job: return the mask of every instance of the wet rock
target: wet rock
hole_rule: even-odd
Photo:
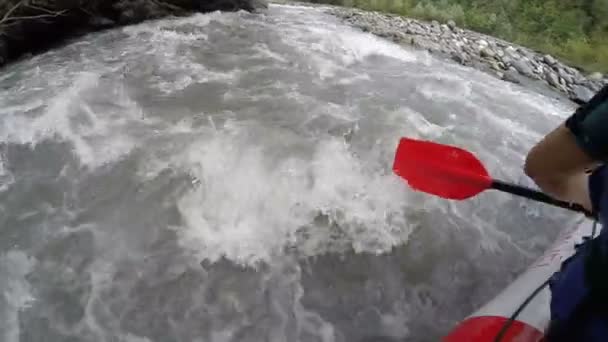
[[[549,71],[545,74],[545,78],[550,85],[557,88],[560,84],[558,77],[553,71]]]
[[[494,51],[488,47],[487,47],[480,50],[480,56],[484,58],[494,58],[496,55]]]
[[[519,75],[517,70],[515,68],[511,67],[510,69],[505,72],[504,71],[504,75],[502,79],[509,82],[517,84],[520,84],[521,82],[518,76]]]
[[[501,57],[500,59],[502,63],[508,67],[512,66],[513,59],[511,57],[504,55],[506,56]]]
[[[451,53],[451,58],[458,63],[465,65],[468,63],[469,60],[468,55],[460,51],[456,51]]]
[[[586,87],[579,85],[577,85],[572,88],[572,91],[574,96],[574,100],[577,100],[582,102],[586,102],[590,100],[593,96],[594,94],[595,93]]]
[[[472,47],[468,45],[464,45],[462,48],[462,51],[467,54],[467,58],[471,59],[471,57],[474,57],[478,55],[478,52]]]
[[[528,49],[519,47],[517,50],[520,54],[530,60],[532,60],[535,58],[535,54],[531,51]]]
[[[487,48],[489,45],[487,41],[482,39],[477,41],[478,50],[480,51]]]
[[[508,46],[508,47],[504,49],[505,55],[511,58],[512,59],[519,59],[521,56],[518,54],[516,49],[512,46]]]
[[[513,50],[511,50],[508,48],[504,50],[504,55],[499,59],[506,65],[511,66],[515,60],[519,60],[521,57]]]
[[[579,70],[572,68],[571,69],[570,75],[572,75],[573,81],[578,78],[583,77]]]
[[[550,66],[554,66],[557,62],[551,55],[547,54],[543,56],[543,62]]]
[[[567,66],[563,66],[563,70],[564,70],[569,74],[574,76],[575,75],[579,73],[578,70],[575,69],[571,67]]]
[[[380,37],[387,38],[392,37],[392,33],[391,31],[383,30],[377,30],[375,33],[376,35]]]
[[[528,61],[527,61],[523,59],[517,59],[519,60],[514,60],[512,63],[513,67],[520,73],[525,76],[531,77],[535,76],[533,70]]]
[[[581,85],[585,83],[587,81],[586,78],[579,74],[580,75],[573,76],[573,84],[577,85]]]
[[[558,68],[558,73],[559,77],[563,79],[566,84],[572,84],[573,82],[573,77],[562,68]]]
[[[457,28],[456,24],[454,20],[450,20],[447,22],[447,26],[451,29],[449,30],[455,31],[456,27]]]
[[[394,32],[390,35],[389,39],[394,42],[396,43],[400,43],[402,40],[406,39],[406,35],[400,32]]]
[[[595,92],[599,91],[603,86],[603,83],[600,81],[595,82],[593,81],[588,81],[586,84],[586,86]]]

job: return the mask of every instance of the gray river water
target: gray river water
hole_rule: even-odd
[[[520,171],[526,151],[573,110],[572,106],[416,50],[409,50],[343,25],[319,8],[272,5],[265,14],[215,13],[163,20],[91,35],[65,47],[7,67],[0,72],[0,341],[215,342],[239,341],[300,342],[393,341],[434,341],[485,301],[493,297],[549,245],[561,229],[578,219],[566,212],[490,191],[465,202],[452,202],[415,192],[391,172],[395,146],[402,135],[464,146],[479,156],[495,177],[531,185]]]

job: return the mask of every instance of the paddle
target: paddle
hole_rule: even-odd
[[[448,199],[463,200],[474,196],[488,189],[494,189],[574,211],[583,213],[588,216],[594,216],[580,205],[555,199],[539,191],[514,184],[492,179],[483,165],[472,153],[457,147],[407,138],[402,138],[396,152],[393,169],[396,174],[405,179],[412,188]]]

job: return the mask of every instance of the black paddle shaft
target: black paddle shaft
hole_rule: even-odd
[[[558,200],[549,196],[546,194],[536,190],[510,183],[497,180],[493,180],[491,187],[493,189],[509,193],[534,200],[570,210],[582,213],[589,217],[594,217],[596,216],[579,204]]]

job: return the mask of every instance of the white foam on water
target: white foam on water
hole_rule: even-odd
[[[0,274],[3,274],[0,278],[0,294],[2,295],[0,309],[0,334],[2,341],[9,342],[16,342],[20,341],[20,333],[19,314],[20,310],[29,307],[35,299],[30,286],[25,277],[33,268],[36,261],[31,257],[21,251],[11,250],[0,256]]]
[[[289,61],[284,57],[268,48],[268,46],[264,44],[256,43],[255,43],[253,47],[254,50],[258,52],[258,56],[265,57],[271,59],[272,59],[281,63],[288,63]]]
[[[343,62],[347,64],[351,64],[362,60],[370,56],[377,55],[382,56],[391,57],[404,62],[411,63],[420,60],[415,52],[409,51],[404,49],[398,45],[389,41],[368,33],[364,33],[352,30],[346,30],[334,38],[332,36],[332,46],[342,46],[345,52],[341,57]],[[328,32],[320,32],[327,35]]]
[[[289,9],[306,11],[317,10],[323,8],[325,8],[325,6],[321,6],[314,8],[309,5],[288,4],[274,3],[269,3],[269,8],[284,8]]]
[[[435,101],[460,101],[458,102],[466,101],[471,97],[472,91],[471,81],[469,81],[456,75],[445,74],[441,74],[434,77],[437,81],[431,82],[427,80],[416,87],[419,92],[428,99],[431,99]]]
[[[381,323],[385,334],[394,338],[403,340],[411,333],[407,326],[407,316],[400,312],[396,311],[395,313],[391,313],[381,314]]]
[[[7,190],[14,182],[14,175],[7,169],[6,162],[6,158],[1,152],[0,154],[0,192],[3,192]]]
[[[3,121],[3,126],[0,131],[0,136],[4,141],[8,141],[20,144],[34,144],[43,139],[51,137],[56,134],[62,135],[66,137],[72,135],[68,117],[71,108],[80,96],[83,90],[95,87],[97,83],[98,76],[92,73],[84,73],[67,89],[49,103],[45,112],[41,115],[32,119],[15,114],[13,118]]]
[[[370,81],[371,79],[369,75],[370,74],[361,73],[355,75],[351,77],[344,77],[337,81],[338,84],[343,85],[348,85],[356,83],[362,81]]]
[[[366,59],[371,56],[382,56],[394,58],[401,61],[410,63],[418,61],[422,54],[404,49],[396,44],[378,37],[341,24],[331,23],[332,17],[323,13],[320,9],[311,8],[303,9],[291,6],[279,6],[291,15],[306,14],[313,22],[303,22],[296,27],[292,24],[279,28],[284,43],[293,47],[301,55],[306,55],[317,71],[321,80],[336,76],[339,71],[348,71],[350,66]]]
[[[143,113],[137,104],[130,99],[122,87],[117,84],[112,84],[112,90],[108,91],[99,87],[100,75],[92,72],[83,72],[77,76],[71,84],[48,100],[46,105],[37,116],[25,115],[18,111],[13,112],[0,123],[0,140],[20,144],[35,145],[47,139],[57,139],[68,142],[72,145],[74,153],[85,166],[94,168],[111,161],[119,159],[133,148],[136,144],[134,139],[125,131],[130,122],[139,120],[143,117]],[[101,100],[106,99],[115,106],[100,112],[87,103],[88,99]]]
[[[289,289],[286,291],[280,291],[283,298],[275,298],[276,303],[275,308],[279,312],[282,319],[281,324],[275,330],[272,341],[280,342],[294,340],[302,340],[302,336],[305,336],[312,340],[324,342],[335,342],[337,333],[333,325],[316,312],[307,309],[302,303],[302,299],[304,295],[304,289],[301,282],[302,268],[291,258],[277,260],[273,266],[273,270],[267,278],[266,282],[273,285],[280,282],[282,288]],[[295,317],[295,330],[290,323]],[[280,302],[285,302],[289,303],[286,307]]]
[[[173,26],[177,26],[190,24],[199,27],[203,27],[215,20],[216,21],[228,20],[236,15],[232,13],[223,13],[219,11],[213,11],[215,12],[203,13],[197,13],[193,15],[185,17],[160,19],[159,20],[147,21],[136,25],[132,25],[122,28],[122,32],[134,36],[145,35],[151,32],[151,29],[159,29]],[[163,33],[160,32],[156,34],[162,35]],[[206,37],[204,34],[200,37]]]
[[[44,101],[41,99],[36,99],[38,100],[29,101],[25,103],[16,105],[6,105],[0,108],[0,115],[13,115],[17,113],[24,113],[36,110],[44,106]]]
[[[137,336],[130,333],[123,337],[124,338],[124,342],[152,342],[152,340],[148,339],[150,338]]]
[[[402,135],[414,138],[419,138],[427,140],[437,140],[443,135],[449,132],[453,127],[452,125],[446,126],[438,125],[429,121],[420,113],[409,108],[403,107],[405,108],[400,108],[389,115],[391,122],[401,128]]]
[[[274,148],[274,141],[252,143],[248,137],[247,127],[237,125],[198,139],[180,153],[174,156],[168,164],[156,161],[153,166],[144,166],[143,175],[152,176],[154,167],[172,167],[187,172],[197,179],[197,185],[179,200],[178,205],[186,226],[178,230],[181,244],[194,252],[197,258],[216,260],[223,256],[238,263],[250,264],[263,260],[269,260],[282,253],[284,248],[297,245],[306,256],[326,252],[327,242],[312,243],[314,236],[305,243],[298,244],[298,233],[309,229],[315,219],[322,215],[329,223],[328,229],[339,229],[340,238],[357,251],[386,252],[392,247],[406,242],[411,231],[403,213],[408,197],[401,181],[390,173],[375,170],[352,154],[340,139],[324,139],[312,142],[308,156],[286,155],[276,160],[270,158],[267,150]]]
[[[183,120],[172,126],[145,127],[159,130],[156,135],[164,144],[160,147],[146,140],[149,157],[137,171],[147,181],[168,169],[192,176],[192,187],[178,198],[177,203],[184,225],[175,228],[181,246],[195,257],[194,265],[203,258],[214,262],[223,256],[237,263],[252,265],[262,261],[281,260],[287,247],[301,256],[314,256],[347,248],[360,252],[383,253],[407,242],[414,227],[406,216],[405,209],[441,209],[446,221],[460,219],[461,229],[479,230],[480,242],[474,248],[497,253],[509,236],[469,210],[453,210],[457,205],[429,196],[418,197],[381,162],[356,155],[342,139],[323,135],[317,138],[293,137],[271,125],[262,129],[251,122],[235,123],[230,121],[216,125],[210,117],[210,127],[193,128],[193,120]],[[142,110],[119,86],[114,93],[102,87],[101,72],[75,74],[64,70],[46,84],[56,84],[60,89],[44,109],[40,102],[0,108],[6,118],[0,124],[0,138],[13,143],[36,144],[50,137],[70,143],[82,164],[94,167],[117,160],[142,142],[127,129],[141,120]],[[162,73],[173,77],[150,77],[153,86],[168,94],[184,89],[194,83],[215,80],[230,82],[239,73],[214,73],[195,61],[194,56],[180,52],[179,46],[208,42],[203,30],[185,34],[171,27],[189,24],[201,29],[213,21],[228,23],[239,14],[211,14],[156,21],[122,29],[135,41],[120,52],[127,63],[142,63],[134,56],[150,54]],[[283,39],[309,61],[321,78],[356,69],[354,65],[374,55],[389,57],[405,63],[428,63],[424,53],[410,52],[377,37],[329,23],[322,14],[298,17],[281,14],[287,21],[303,20],[296,25],[286,22],[290,29],[274,28],[284,34]],[[129,302],[129,295],[138,296],[128,279],[113,284],[121,258],[133,256],[127,243],[108,233],[107,240],[96,241],[101,246],[108,246],[104,260],[98,259],[89,270],[93,284],[82,325],[100,340],[147,342],[155,340],[122,331],[112,302]],[[392,155],[396,134],[435,140],[449,135],[453,127],[434,124],[422,114],[408,108],[399,108],[392,113],[381,113],[372,119],[392,128],[382,132],[372,152],[364,152],[375,157]],[[8,288],[12,300],[6,325],[11,327],[2,338],[8,342],[19,341],[18,308],[27,306],[34,298],[24,277],[32,269],[34,261],[21,252],[10,252],[0,258],[0,270],[11,277],[0,279],[0,289]],[[299,329],[311,331],[320,341],[333,342],[339,332],[319,314],[305,308],[301,302],[303,291],[300,278],[288,279],[277,277],[268,281],[283,280],[282,288],[298,288],[294,296],[284,302],[276,301],[274,310],[285,315],[271,334],[276,337],[289,328],[295,316]],[[417,321],[421,311],[430,317],[438,312],[426,295],[411,302],[407,308],[382,315],[382,324],[388,335],[403,339],[410,334],[409,323]],[[489,129],[500,134],[513,131],[513,137],[537,137],[513,117],[500,117],[501,113],[480,112],[480,117],[493,116]],[[514,95],[515,90],[465,69],[470,78],[501,90],[510,99],[539,105],[538,111],[546,110],[545,101],[534,97]],[[353,119],[348,107],[327,105],[325,114],[350,123]],[[217,329],[210,334],[212,342],[229,341],[239,327]],[[260,45],[254,48],[260,55],[281,63],[291,59]],[[350,74],[339,82],[347,84],[360,80],[373,80],[373,73]],[[475,95],[475,87],[468,86],[463,92],[443,93],[451,100]],[[115,101],[101,113],[93,103],[110,95]],[[458,84],[461,74],[446,77],[448,85]],[[443,96],[427,86],[423,91],[429,96]],[[280,6],[287,9],[314,11],[307,7]],[[286,92],[285,98],[299,99],[296,92]],[[19,92],[28,89],[27,82],[21,82]],[[193,307],[206,305],[201,298]],[[47,71],[40,72],[40,78],[50,75]],[[235,96],[247,93],[233,89]],[[34,84],[38,88],[46,87],[43,82]],[[3,165],[0,158],[0,182]],[[172,204],[175,198],[164,198]],[[308,98],[300,104],[308,105]]]
[[[516,121],[512,119],[501,117],[489,111],[483,110],[479,111],[480,116],[484,116],[489,119],[489,123],[496,126],[498,128],[506,131],[508,135],[514,136],[518,139],[525,139],[528,141],[538,141],[542,138],[541,134],[531,129],[521,122]]]
[[[133,40],[139,41],[143,40],[148,48],[144,53],[153,57],[153,63],[156,68],[150,78],[150,85],[168,95],[178,92],[193,84],[216,81],[229,82],[236,78],[238,70],[230,72],[219,72],[211,70],[200,63],[195,62],[196,58],[189,47],[193,45],[212,48],[213,44],[208,42],[208,35],[205,31],[205,27],[213,21],[228,22],[236,18],[234,14],[220,15],[216,12],[207,14],[200,14],[184,18],[159,20],[122,29]],[[194,25],[194,32],[183,32],[179,29],[187,25]],[[137,68],[141,67],[138,60],[132,60],[128,63]]]

